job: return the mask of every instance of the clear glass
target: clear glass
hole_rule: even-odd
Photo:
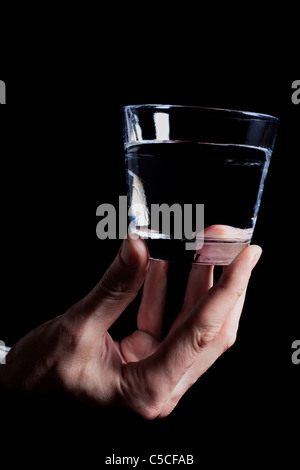
[[[279,121],[275,117],[250,112],[176,105],[152,105],[148,104],[123,107],[123,128],[128,190],[129,220],[129,234],[133,237],[138,235],[146,240],[151,258],[169,261],[190,262],[205,265],[228,265],[245,246],[250,245],[258,213],[264,185],[275,141]]]

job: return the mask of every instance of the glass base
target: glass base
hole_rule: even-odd
[[[150,258],[158,260],[170,261],[188,263],[193,263],[201,265],[229,265],[233,260],[245,247],[249,245],[251,240],[242,240],[244,241],[231,240],[205,239],[202,248],[194,250],[186,250],[186,240],[160,240],[144,239],[148,247]]]

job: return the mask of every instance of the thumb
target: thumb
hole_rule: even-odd
[[[106,332],[124,310],[135,298],[145,279],[149,263],[149,257],[147,247],[144,241],[140,238],[132,240],[129,236],[128,239],[124,239],[118,254],[99,282],[90,293],[77,304],[77,312],[81,315],[88,317],[97,316],[97,322],[101,323]]]

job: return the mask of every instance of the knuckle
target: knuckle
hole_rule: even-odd
[[[235,305],[239,299],[242,295],[244,291],[244,287],[236,287],[233,289],[227,289],[227,295],[230,299],[233,305]]]
[[[135,363],[129,363],[123,367],[122,372],[121,389],[121,393],[126,406],[132,409],[138,415],[147,420],[153,420],[159,417],[163,408],[163,404],[156,388],[147,379],[144,369]]]
[[[218,335],[219,329],[218,327],[211,327],[206,329],[196,330],[192,335],[192,340],[191,344],[192,346],[193,352],[197,355],[213,341],[216,337]]]
[[[155,403],[147,403],[143,408],[139,410],[139,415],[143,418],[150,421],[160,417],[161,413],[161,408],[160,404],[158,407]]]
[[[115,300],[121,298],[122,298],[123,292],[121,287],[119,283],[114,283],[114,280],[108,277],[109,276],[104,276],[100,281],[97,291],[97,295],[99,298],[103,298],[103,297],[108,300],[111,299],[111,300]]]
[[[106,273],[101,279],[97,287],[96,296],[99,299],[103,299],[110,301],[122,300],[129,295],[133,295],[136,293],[129,290],[126,284],[125,280],[123,281],[119,279],[115,276],[111,274]]]
[[[216,286],[219,290],[223,291],[227,297],[231,300],[232,304],[235,304],[244,293],[245,289],[247,285],[243,279],[238,278],[237,280],[236,276],[231,275],[233,276],[229,277],[228,276],[223,279],[221,278]]]
[[[232,296],[236,299],[236,302],[243,294],[245,290],[245,288],[246,287],[242,286],[237,288],[232,292]]]

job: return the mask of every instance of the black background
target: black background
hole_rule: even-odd
[[[203,43],[189,56],[188,47],[161,37],[158,25],[155,43],[145,43],[140,30],[131,29],[129,33],[117,37],[115,46],[94,29],[84,36],[66,36],[61,48],[52,49],[51,41],[39,48],[37,36],[24,47],[21,41],[17,45],[18,55],[12,54],[1,62],[0,77],[7,84],[7,107],[1,107],[1,153],[2,287],[0,325],[0,338],[10,346],[32,328],[63,312],[92,288],[112,261],[120,245],[120,240],[99,241],[96,236],[96,207],[102,203],[117,204],[119,195],[126,195],[121,126],[121,107],[127,104],[150,103],[169,103],[229,108],[271,114],[280,118],[280,128],[266,184],[253,242],[262,245],[263,255],[252,276],[236,342],[186,394],[172,414],[166,419],[148,422],[124,412],[88,408],[63,398],[33,397],[6,393],[1,396],[2,457],[11,467],[16,461],[40,467],[46,464],[79,463],[104,468],[105,457],[114,454],[146,457],[156,453],[193,454],[198,466],[206,457],[212,465],[218,461],[239,464],[276,461],[285,457],[285,469],[294,458],[299,420],[299,367],[291,362],[291,344],[299,335],[297,295],[298,275],[298,177],[300,106],[293,105],[291,83],[297,79],[293,67],[278,67],[277,71],[259,65],[245,53],[243,63],[229,59],[224,48],[217,57],[212,48],[210,63],[203,52]],[[116,332],[119,336],[135,327],[134,309],[129,309]],[[179,305],[184,273],[175,268],[172,281],[178,294],[173,300],[172,309]]]

